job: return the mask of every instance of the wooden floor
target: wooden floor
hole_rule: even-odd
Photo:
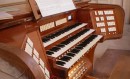
[[[101,58],[97,59],[94,64],[94,70],[92,74],[94,76],[100,79],[130,79],[130,50],[120,50],[112,49],[108,49]]]

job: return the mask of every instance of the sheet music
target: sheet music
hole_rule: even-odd
[[[13,15],[10,14],[5,12],[0,12],[0,20],[9,19],[13,19]]]
[[[75,9],[75,7],[72,0],[57,0],[59,1],[58,4],[59,2],[59,7],[61,7],[61,12],[63,12]]]
[[[74,5],[72,0],[35,0],[41,12],[43,18],[44,17],[49,16],[55,14],[67,11],[71,10],[76,9]]]

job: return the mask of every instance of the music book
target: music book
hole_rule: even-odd
[[[72,0],[35,0],[40,10],[42,17],[44,17],[52,15],[59,13],[68,11],[76,9],[76,8]]]
[[[9,19],[13,19],[13,15],[10,14],[5,12],[0,12],[0,20]]]

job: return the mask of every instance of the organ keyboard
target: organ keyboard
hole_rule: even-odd
[[[78,45],[66,54],[65,55],[61,55],[63,56],[58,60],[56,60],[56,63],[57,65],[65,68],[68,69],[78,60],[79,60],[86,52],[87,54],[91,47],[92,47],[103,37],[100,35],[93,35],[91,36],[87,39]]]
[[[95,30],[93,29],[87,29],[86,26],[88,24],[84,23],[75,23],[70,26],[66,26],[66,27],[55,32],[44,36],[42,39],[43,43],[43,46],[45,46],[46,52],[47,55],[50,62],[54,62],[52,64],[52,70],[58,69],[62,72],[55,72],[58,73],[65,73],[61,75],[54,74],[62,78],[64,77],[65,78],[71,79],[72,75],[71,73],[74,72],[75,70],[75,67],[74,70],[72,68],[77,65],[74,64],[81,63],[83,64],[77,64],[80,65],[76,67],[80,67],[78,69],[80,72],[77,71],[77,73],[75,71],[75,74],[73,73],[74,77],[73,75],[74,79],[82,78],[81,77],[82,74],[83,76],[83,72],[85,72],[89,70],[88,64],[89,62],[89,65],[92,65],[90,61],[91,60],[84,55],[86,55],[91,52],[89,51],[94,49],[93,47],[101,40],[103,36],[101,35],[93,35],[93,34]],[[65,36],[67,36],[66,39],[62,40],[61,39]],[[53,45],[54,42],[56,42],[59,41],[59,43]],[[51,42],[51,44],[48,44],[48,46],[46,46],[46,44],[49,42]],[[72,72],[70,73],[69,74],[70,69]],[[51,41],[55,39],[55,41]],[[49,45],[51,47],[48,48]],[[87,61],[85,60],[83,59],[87,59]],[[80,75],[76,75],[78,73]]]
[[[62,38],[66,36],[75,31],[76,31],[81,28],[85,26],[86,25],[88,24],[83,23],[85,24],[76,23],[78,24],[73,25],[69,27],[59,31],[55,33],[50,35],[43,38],[44,45],[45,47],[55,42],[56,41],[57,41]]]
[[[62,42],[57,46],[49,50],[47,53],[48,55],[48,52],[52,52],[54,53],[50,56],[55,57],[57,57],[69,49],[73,46],[75,45],[83,39],[93,32],[95,30],[89,30],[89,31],[85,29],[85,30],[82,31],[77,34],[78,35],[73,36]],[[87,31],[88,31],[88,32],[87,33]],[[62,45],[62,46],[61,47],[61,45]]]

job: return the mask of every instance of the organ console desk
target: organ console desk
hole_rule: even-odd
[[[95,48],[98,42],[104,41],[108,39],[113,39],[120,38],[122,37],[124,20],[124,12],[122,8],[116,5],[101,4],[97,4],[87,3],[90,1],[86,0],[75,0],[74,3],[77,9],[52,15],[45,17],[41,17],[41,14],[36,4],[35,0],[28,0],[27,4],[13,6],[21,9],[20,11],[8,12],[13,15],[14,19],[5,20],[1,20],[0,23],[0,43],[2,43],[0,47],[0,50],[4,50],[10,52],[10,48],[7,47],[13,47],[12,50],[17,51],[14,49],[19,49],[20,53],[12,53],[15,59],[15,57],[19,57],[20,62],[24,62],[23,67],[16,66],[18,67],[18,69],[22,68],[24,69],[26,65],[26,67],[29,71],[24,73],[30,79],[92,79],[88,76],[92,71],[93,67],[93,63],[94,55]],[[5,56],[2,58],[6,59],[6,55],[7,55],[8,58],[8,54],[4,55],[6,54],[1,54],[0,57]],[[13,56],[11,62],[14,63]],[[14,64],[17,65],[18,63]],[[8,44],[6,45],[3,44]]]

